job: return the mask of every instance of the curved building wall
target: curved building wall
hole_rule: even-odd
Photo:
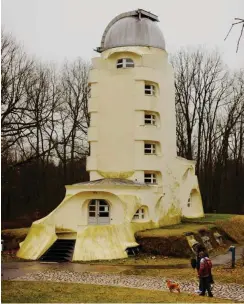
[[[91,154],[88,158],[87,169],[90,173],[90,180],[105,177],[124,177],[144,182],[144,171],[157,171],[163,174],[164,168],[164,161],[176,157],[176,134],[173,73],[171,67],[168,63],[166,52],[157,48],[137,47],[133,47],[125,49],[119,48],[103,52],[101,58],[93,59],[93,68],[90,73],[91,95],[89,102],[89,111],[91,115],[91,126],[88,132],[88,138],[91,148]],[[132,58],[135,64],[135,68],[123,68],[117,69],[116,64],[119,58]],[[156,155],[144,155],[144,142],[152,142],[157,144]],[[145,113],[154,113],[157,117],[157,125],[145,125],[144,120]],[[145,95],[145,84],[155,84],[156,92],[155,96]]]

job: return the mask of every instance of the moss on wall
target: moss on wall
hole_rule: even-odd
[[[134,173],[134,171],[118,172],[109,172],[101,171],[97,171],[102,177],[107,178],[127,178],[131,177]]]
[[[171,204],[171,205],[167,211],[162,214],[162,216],[160,216],[158,223],[160,227],[165,226],[176,224],[180,223],[181,221],[180,208],[177,207],[173,204]]]
[[[38,224],[33,224],[28,232],[27,236],[24,242],[20,243],[20,248],[17,254],[18,257],[26,259],[35,260],[41,257],[52,244],[56,241],[57,237],[56,235],[54,226],[50,225]]]

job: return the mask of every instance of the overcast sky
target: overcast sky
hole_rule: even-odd
[[[232,68],[244,68],[244,34],[241,42],[238,54],[236,54],[236,45],[240,32],[240,26],[234,28],[226,42],[224,39],[235,17],[244,18],[244,0],[124,0],[120,1],[112,0],[2,0],[2,25],[7,32],[11,32],[18,40],[23,43],[27,52],[45,61],[61,62],[65,59],[72,60],[79,56],[87,60],[99,55],[92,50],[99,45],[104,30],[108,23],[118,14],[139,8],[147,10],[159,16],[159,25],[165,37],[167,53],[171,53],[182,47],[197,46],[201,45],[211,50],[217,48],[223,55],[224,61]]]

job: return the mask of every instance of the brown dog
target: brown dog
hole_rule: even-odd
[[[174,282],[173,282],[170,280],[166,280],[166,284],[170,291],[171,292],[175,291],[174,290],[178,291],[179,294],[180,292],[180,288],[178,283]]]

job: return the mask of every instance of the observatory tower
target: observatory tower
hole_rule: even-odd
[[[63,240],[73,242],[74,248],[66,254],[67,259],[80,260],[114,259],[127,257],[127,249],[138,246],[133,235],[137,231],[179,223],[182,217],[203,217],[202,202],[197,178],[195,174],[195,162],[178,157],[176,151],[176,127],[174,82],[173,69],[169,63],[163,35],[157,24],[159,20],[157,16],[149,12],[139,9],[134,11],[123,13],[113,19],[108,25],[103,33],[100,46],[96,50],[101,56],[92,59],[92,67],[89,78],[91,93],[88,108],[90,116],[90,126],[88,132],[88,139],[90,147],[90,154],[87,160],[87,169],[90,175],[90,181],[66,186],[66,196],[59,206],[44,218],[34,222],[25,240],[21,245],[18,256],[27,259],[41,259],[52,260],[51,252],[58,252],[57,246]]]
[[[91,121],[88,136],[91,152],[87,162],[87,169],[90,173],[90,179],[95,180],[103,178],[126,178],[143,183],[163,185],[163,178],[166,164],[176,157],[176,129],[173,70],[168,61],[164,38],[157,24],[158,17],[142,10],[138,10],[119,15],[110,22],[103,34],[101,44],[96,50],[101,53],[101,57],[92,59],[92,69],[90,73],[91,97],[89,101],[89,110]]]

